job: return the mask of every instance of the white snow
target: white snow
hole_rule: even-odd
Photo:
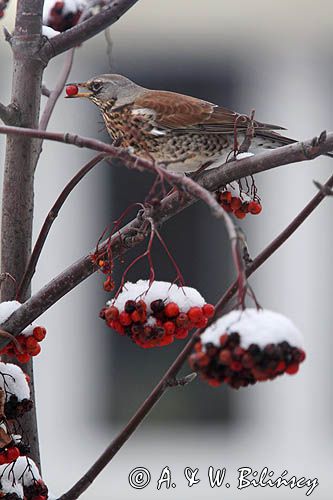
[[[23,487],[23,485],[17,482],[15,483],[17,484],[13,484],[13,479],[11,476],[10,478],[6,477],[2,477],[1,480],[1,492],[5,493],[6,494],[12,494],[16,493],[18,497],[19,498],[23,500],[24,496]],[[4,469],[5,466],[2,466],[0,469]],[[10,469],[7,465],[7,470]]]
[[[8,487],[8,486],[12,487],[13,481],[14,477],[16,482],[16,487],[22,484],[28,486],[34,483],[34,480],[40,480],[41,478],[39,471],[36,465],[32,459],[27,457],[19,457],[16,461],[12,463],[10,467],[6,464],[0,466],[0,473],[2,488],[4,491],[4,486]],[[30,467],[29,469],[28,464]],[[22,496],[23,499],[23,493]]]
[[[42,28],[42,34],[48,38],[49,39],[50,39],[60,34],[60,32],[55,30],[52,28],[48,26],[43,25]]]
[[[18,309],[22,304],[20,302],[16,301],[7,301],[0,303],[0,324],[4,323],[11,315],[14,311]],[[33,335],[33,330],[36,325],[37,327],[37,323],[33,323],[26,328],[20,333],[28,337],[29,336]]]
[[[252,342],[262,348],[271,343],[278,343],[286,341],[292,346],[303,349],[303,339],[300,332],[290,319],[279,313],[267,310],[259,310],[252,308],[248,308],[243,311],[239,310],[234,310],[220,318],[207,328],[201,336],[202,343],[212,343],[218,346],[220,337],[225,333],[230,333],[235,332],[239,333],[241,338],[240,344],[246,350]]]
[[[64,4],[63,10],[63,14],[65,15],[69,13],[74,13],[78,11],[79,10],[81,10],[84,4],[84,0],[62,0]],[[52,9],[57,1],[58,0],[45,0],[44,2],[43,13],[43,24],[47,25],[48,24],[49,14]]]
[[[8,401],[12,393],[16,395],[19,401],[21,401],[24,399],[30,399],[30,389],[24,373],[21,368],[13,364],[0,362],[0,387],[5,391],[6,395],[6,401]]]
[[[111,300],[106,305],[115,305],[120,311],[124,310],[125,304],[127,300],[136,300],[142,298],[147,305],[147,312],[151,314],[150,304],[154,301],[160,299],[165,301],[165,303],[173,302],[177,303],[181,312],[187,312],[191,307],[196,306],[202,307],[205,303],[204,299],[196,289],[189,287],[179,287],[175,284],[171,284],[170,282],[158,281],[154,281],[151,287],[149,288],[149,280],[140,280],[135,283],[129,282],[125,283],[122,291],[115,301]]]
[[[245,152],[237,154],[236,159],[236,160],[240,160],[248,157],[254,156],[254,153],[248,152]]]

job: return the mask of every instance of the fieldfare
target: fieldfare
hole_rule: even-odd
[[[202,168],[214,168],[224,163],[235,149],[235,137],[238,144],[242,144],[249,126],[253,125],[254,132],[249,151],[255,153],[264,149],[273,149],[295,141],[272,131],[285,129],[283,127],[251,120],[248,116],[242,115],[220,106],[197,98],[173,92],[147,89],[136,84],[124,76],[113,74],[105,74],[93,78],[84,83],[75,84],[74,92],[68,92],[68,97],[85,97],[97,105],[102,113],[107,130],[112,139],[138,156],[151,158],[173,171],[182,172],[194,172]],[[79,92],[78,87],[85,89]]]

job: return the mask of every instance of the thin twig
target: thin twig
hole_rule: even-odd
[[[170,380],[175,380],[177,375],[193,348],[200,335],[202,330],[196,330],[196,331],[173,363],[150,394],[125,427],[111,443],[91,467],[72,488],[60,497],[59,500],[75,500],[89,487],[99,474],[113,458],[142,422],[162,396]],[[285,229],[262,251],[248,268],[246,274],[248,277],[266,261],[296,230],[307,218],[325,197],[322,193],[317,193],[305,207]],[[216,315],[221,314],[225,306],[237,291],[238,283],[236,280],[228,289],[216,305]],[[324,185],[328,187],[333,187],[333,175]]]
[[[41,118],[39,125],[39,130],[46,130],[51,116],[57,101],[62,93],[68,78],[70,72],[72,67],[74,56],[75,48],[68,50],[66,55],[63,67],[58,79],[55,87],[50,93]]]
[[[68,183],[60,194],[56,201],[49,212],[45,220],[36,242],[30,258],[27,267],[17,291],[17,300],[20,301],[21,297],[25,295],[27,289],[35,272],[36,266],[50,229],[62,207],[70,194],[76,186],[91,169],[99,163],[106,156],[103,154],[99,154],[82,167],[72,179]]]

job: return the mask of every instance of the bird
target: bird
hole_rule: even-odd
[[[221,106],[192,96],[164,90],[153,90],[140,86],[124,76],[116,74],[103,74],[80,83],[68,84],[67,98],[86,98],[97,106],[102,114],[106,128],[113,142],[139,157],[148,158],[170,171],[189,174],[206,169],[212,169],[225,163],[236,150],[243,142],[251,125],[253,132],[248,152],[254,154],[267,149],[274,149],[297,141],[277,133],[276,130],[287,130],[281,126],[260,122]]]

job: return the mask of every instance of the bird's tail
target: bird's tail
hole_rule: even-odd
[[[292,144],[298,142],[298,141],[279,134],[271,131],[256,130],[255,135],[254,146],[260,148],[274,149],[281,146],[286,145]],[[323,155],[333,158],[333,152],[328,152]]]

